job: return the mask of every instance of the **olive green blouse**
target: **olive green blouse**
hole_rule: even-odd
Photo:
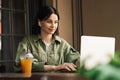
[[[52,65],[57,65],[65,63],[63,62],[68,62],[72,63],[71,62],[75,64],[77,60],[78,60],[80,56],[79,52],[74,49],[74,48],[70,46],[70,44],[63,39],[58,36],[54,36],[54,38],[52,39],[54,39],[52,43],[49,45],[48,50],[46,50],[46,46],[42,40],[40,36],[36,35],[32,35],[24,38],[23,39],[19,44],[17,51],[16,57],[15,59],[14,70],[17,71],[21,71],[20,59],[20,55],[23,53],[28,53],[28,52],[32,53],[32,54],[34,58],[33,57],[32,67],[32,71],[44,71],[44,66],[45,64]]]

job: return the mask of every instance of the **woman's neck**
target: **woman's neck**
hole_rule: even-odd
[[[41,34],[41,37],[43,41],[47,43],[51,43],[52,39],[52,35],[51,34],[47,35],[49,34],[45,35],[47,34]]]

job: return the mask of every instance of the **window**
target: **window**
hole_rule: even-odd
[[[12,71],[12,65],[15,58],[17,48],[18,44],[22,37],[28,34],[29,34],[28,21],[29,21],[28,18],[28,3],[27,1],[29,0],[0,0],[0,66],[5,66],[5,71],[8,72]],[[0,68],[1,70],[0,69],[1,73],[3,69],[1,68]]]

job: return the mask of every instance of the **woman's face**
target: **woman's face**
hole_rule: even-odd
[[[41,34],[52,34],[50,35],[54,34],[58,26],[58,21],[59,23],[58,16],[57,15],[53,13],[54,14],[51,14],[49,18],[47,20],[39,21],[39,26],[41,26]]]

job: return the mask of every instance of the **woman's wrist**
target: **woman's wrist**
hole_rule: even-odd
[[[50,65],[44,65],[44,70],[47,71],[57,71],[58,70],[58,66]]]
[[[57,66],[52,66],[52,68],[55,72],[57,70]]]
[[[60,66],[53,66],[53,70],[56,71],[60,70],[59,67]]]

